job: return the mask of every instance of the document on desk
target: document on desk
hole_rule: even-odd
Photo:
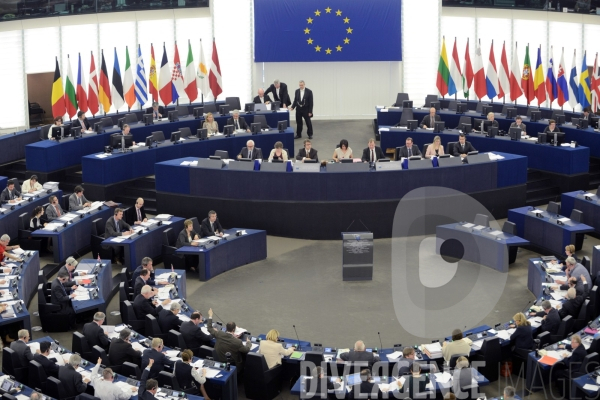
[[[239,336],[248,330],[245,329],[240,327],[236,327],[236,329],[234,333],[237,336]]]
[[[462,225],[465,228],[472,228],[476,226],[472,223],[466,223]]]
[[[76,214],[70,213],[64,215],[59,218],[61,220],[67,221],[68,222],[81,217]]]
[[[178,350],[166,350],[165,353],[167,357],[177,357],[179,355],[180,351]]]
[[[163,287],[158,290],[158,296],[159,300],[163,300],[171,298],[170,297],[170,292],[168,288]]]
[[[143,352],[145,349],[144,345],[143,347],[139,342],[133,342],[132,344],[132,348],[137,351]]]
[[[0,213],[3,213],[7,211],[8,210],[4,208],[0,208]]]
[[[212,240],[219,240],[222,238],[218,236],[210,236],[208,237],[207,238],[207,239]]]
[[[489,232],[489,233],[494,236],[498,236],[503,234],[503,232],[498,230],[493,230],[495,231]]]
[[[197,243],[201,245],[209,242],[211,240],[207,238],[202,238],[204,239],[193,240],[192,243]]]
[[[597,392],[599,389],[600,391],[600,386],[589,384],[585,384],[583,387],[584,390],[588,391]]]
[[[59,223],[51,223],[53,222],[49,223],[44,227],[43,226],[42,230],[50,231],[54,231],[54,230],[59,228],[63,226],[63,224]]]
[[[111,239],[111,243],[112,242],[120,243],[128,239],[130,235],[126,235],[128,236],[124,236],[114,237]]]
[[[387,132],[391,129],[387,128],[380,128],[379,131],[382,132]]]
[[[126,394],[130,394],[134,392],[134,390],[137,391],[137,387],[130,385],[124,381],[120,381],[118,382],[114,382],[114,384],[118,387]]]
[[[396,351],[392,353],[387,355],[388,360],[393,361],[395,361],[401,358],[403,353],[400,351]]]
[[[510,334],[505,330],[500,330],[502,331],[498,331],[497,336],[503,340],[510,340]]]
[[[187,316],[182,314],[178,314],[177,316],[181,321],[186,322],[190,321],[191,319]]]
[[[103,153],[99,154],[97,154],[94,156],[101,159],[108,158],[106,157],[113,155],[110,153]]]
[[[446,372],[440,372],[442,373],[437,373],[433,374],[436,379],[437,382],[442,383],[448,383],[452,377],[452,376],[450,373]]]
[[[471,348],[474,350],[480,350],[483,343],[483,339],[475,341],[471,344]]]
[[[560,218],[556,220],[559,221],[564,224],[565,223],[567,223],[571,221],[571,219],[566,217],[562,217],[564,218]]]
[[[184,161],[180,163],[180,165],[185,166],[189,166],[191,163],[191,161]]]
[[[552,292],[551,294],[552,298],[557,301],[565,299],[565,298],[567,291],[559,290]]]
[[[221,371],[222,370],[207,368],[206,374],[206,378],[215,378]]]
[[[542,317],[537,317],[537,316],[528,319],[532,326],[532,327],[536,328],[540,326],[541,325]]]
[[[154,217],[154,218],[158,220],[168,220],[174,215],[166,214],[160,214]]]
[[[74,301],[81,301],[90,300],[90,297],[89,290],[80,286],[76,291],[75,290],[76,296],[71,300]]]
[[[33,354],[37,353],[35,352],[39,350],[40,350],[40,343],[38,342],[29,342],[31,343],[27,343],[27,345],[30,349]]]
[[[472,228],[475,230],[476,230],[480,231],[484,229],[485,227],[481,225],[477,225]]]

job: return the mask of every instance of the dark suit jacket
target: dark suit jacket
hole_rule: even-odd
[[[305,87],[304,99],[300,100],[300,89],[296,89],[295,94],[295,98],[291,108],[295,108],[297,107],[301,110],[307,111],[312,114],[313,112],[313,94],[311,90]]]
[[[577,295],[574,299],[566,300],[562,305],[558,313],[561,320],[570,314],[572,316],[573,320],[577,319],[582,305],[584,301],[583,297]]]
[[[328,376],[321,379],[314,377],[312,379],[306,380],[307,387],[306,390],[307,393],[314,393],[313,399],[336,399],[335,394],[328,394],[328,390],[336,389],[340,387],[340,383],[332,383]],[[325,390],[322,388],[324,381],[325,381],[326,386]],[[301,397],[302,398],[309,398],[307,397]]]
[[[348,399],[372,399],[370,400],[379,399],[383,399],[383,394],[379,389],[379,385],[376,383],[366,381],[362,381],[359,385],[354,385],[353,389],[348,395]],[[387,398],[394,398],[392,394]]]
[[[83,132],[83,130],[89,130],[91,127],[91,125],[89,121],[88,121],[86,117],[83,121],[85,127],[82,126],[80,120],[78,119],[73,120],[71,123],[71,127],[81,127]]]
[[[432,368],[430,364],[412,359],[406,358],[401,358],[398,363],[399,368],[398,372],[398,376],[411,375],[411,370],[412,364],[416,361],[421,365],[421,373],[429,373]]]
[[[170,310],[164,309],[159,312],[158,323],[161,329],[164,334],[168,334],[169,331],[173,329],[174,330],[179,331],[180,326],[182,321]]]
[[[453,156],[460,156],[460,154],[467,154],[472,151],[476,151],[474,147],[472,146],[470,142],[466,141],[465,140],[464,150],[461,146],[460,142],[456,142],[454,145],[452,153]]]
[[[516,348],[521,349],[533,349],[534,343],[532,330],[531,326],[517,326],[515,332],[511,335],[510,340],[510,344]]]
[[[412,156],[422,156],[422,155],[417,145],[413,143],[411,150],[412,154]],[[399,157],[408,157],[408,149],[406,146],[402,146],[399,151]]]
[[[124,213],[124,218],[126,222],[130,225],[134,225],[134,224],[137,220],[137,213],[135,205],[128,209],[126,213]],[[146,217],[144,206],[140,207],[140,212],[142,220],[143,221]]]
[[[559,328],[561,321],[558,311],[555,309],[553,307],[547,315],[543,310],[536,315],[541,316],[546,315],[546,318],[541,322],[540,332],[548,331],[551,335],[555,335]]]
[[[173,366],[175,361],[172,361],[164,354],[152,348],[148,349],[145,349],[142,355],[142,368],[146,368],[149,363],[149,359],[153,359],[154,362],[149,374],[148,378],[154,378],[158,376],[160,371],[165,370],[165,365]]]
[[[163,106],[158,106],[158,113],[162,115],[161,116],[160,118],[166,118],[167,116]],[[150,107],[146,109],[146,114],[153,114],[153,107]]]
[[[61,305],[61,313],[66,314],[74,313],[72,306],[70,297],[67,294],[65,289],[57,277],[51,284],[51,303],[57,305]]]
[[[179,248],[185,246],[190,245],[190,242],[188,242],[188,236],[185,228],[179,234],[176,243],[176,247]],[[193,241],[194,238],[197,234],[193,229],[190,233],[190,235]]]
[[[33,360],[33,355],[30,348],[26,343],[21,340],[17,340],[10,344],[10,349],[16,352],[19,359],[22,367],[28,367],[29,361]]]
[[[215,235],[215,231],[222,232],[223,232],[223,229],[220,223],[218,218],[213,222],[214,231],[211,227],[211,226],[210,222],[208,218],[206,218],[202,221],[201,226],[201,237],[204,237],[211,236]]]
[[[376,146],[374,147],[375,157],[375,161],[377,160],[386,158],[380,146]],[[361,156],[362,161],[369,161],[370,163],[371,155],[371,151],[368,147],[363,150],[362,157]]]
[[[249,127],[244,118],[240,116],[239,119],[239,128],[241,129],[245,129],[245,130],[249,129]],[[236,130],[233,117],[230,117],[227,121],[227,125],[233,125]]]
[[[406,380],[402,389],[403,393],[409,392],[409,397],[414,398],[415,393],[423,393],[427,391],[426,386],[430,380],[428,376],[421,374],[420,378],[416,378],[411,375],[406,377]]]
[[[354,362],[368,362],[370,367],[376,362],[380,360],[378,356],[371,352],[363,351],[356,351],[352,350],[352,351],[345,353],[340,354],[340,358],[345,361]]]
[[[214,348],[217,355],[217,360],[222,362],[226,361],[225,353],[229,352],[233,361],[234,361],[237,367],[241,367],[243,363],[241,353],[248,353],[251,347],[251,343],[249,339],[245,347],[241,339],[235,337],[229,333],[213,328],[212,323],[212,319],[209,318],[206,325],[209,332],[215,337],[216,341]]]
[[[131,343],[126,342],[119,338],[112,340],[110,345],[109,352],[109,359],[110,365],[121,365],[125,362],[129,362],[133,363],[137,365],[141,365],[141,353],[133,349]]]
[[[58,273],[64,272],[68,274],[69,276],[70,281],[65,282],[63,285],[69,294],[70,290],[71,292],[71,287],[77,283],[73,280],[75,275],[73,270],[73,272],[69,272],[65,264],[59,269]]]
[[[517,127],[521,129],[521,130],[525,132],[526,130],[526,125],[523,123],[519,124],[521,125],[519,126],[518,127],[516,122],[512,122],[514,123],[511,123],[510,128],[517,128]]]
[[[145,369],[144,369],[141,376],[140,383],[138,391],[138,399],[141,400],[157,400],[157,398],[151,393],[146,391],[146,383],[149,378],[150,371]]]
[[[81,205],[79,205],[79,200],[78,196],[74,193],[69,196],[69,211],[76,211],[81,210],[85,207],[83,207],[84,204],[89,202],[85,196],[86,195],[82,195],[80,201],[81,199]]]
[[[135,282],[134,283],[134,292],[133,294],[134,298],[141,293],[142,288],[148,283],[142,279],[141,276],[138,275]]]
[[[297,160],[301,160],[305,157],[307,157],[306,150],[304,147],[300,149],[296,157]],[[318,151],[313,148],[311,148],[309,153],[309,157],[307,158],[314,159],[318,162]]]
[[[139,265],[134,271],[132,275],[131,283],[131,286],[135,286],[135,284],[137,277],[139,277],[143,268],[143,266]],[[146,282],[147,285],[154,286],[155,284],[155,274],[154,270],[150,273],[150,277]],[[114,365],[116,364],[111,364]]]
[[[4,203],[7,202],[11,199],[8,188],[6,188],[1,192],[0,197],[0,203]],[[14,188],[12,192],[12,199],[15,199],[21,196],[21,193]]]
[[[185,363],[179,359],[175,364],[175,376],[180,387],[182,391],[183,390],[191,389],[196,387],[195,379],[192,376],[192,365]]]
[[[87,340],[90,346],[98,346],[108,351],[111,340],[108,337],[104,332],[103,328],[99,326],[94,322],[89,322],[84,325],[83,330],[83,334]]]
[[[434,127],[434,123],[432,123],[430,115],[426,115],[421,122],[420,126],[423,127],[425,124],[428,128],[432,128]],[[435,121],[441,121],[441,120],[440,116],[436,114],[434,118],[432,119]]]
[[[162,310],[161,304],[155,307],[152,303],[151,299],[146,299],[141,294],[134,298],[133,305],[134,311],[138,320],[145,320],[145,315],[149,314],[153,315],[156,319],[158,317],[158,313]]]
[[[122,218],[118,223],[120,231],[118,233],[115,224],[115,220],[114,216],[113,216],[106,220],[105,229],[105,238],[121,236],[122,232],[130,230],[131,226],[126,222]]]
[[[573,351],[571,356],[564,359],[562,361],[569,370],[569,367],[574,369],[574,373],[578,371],[580,366],[584,359],[587,355],[587,350],[586,352],[584,345],[580,345]],[[570,346],[567,347],[570,348]]]
[[[275,84],[271,84],[264,94],[267,96],[267,94],[272,93],[272,98],[276,101],[280,101],[282,106],[285,104],[288,106],[292,105],[291,104],[290,97],[289,97],[287,85],[284,83],[280,82],[279,95],[278,97],[277,95],[277,91],[274,85]]]
[[[43,355],[41,354],[37,354],[37,353],[33,355],[33,360],[41,364],[44,370],[48,376],[52,376],[58,378],[59,365],[54,362]]]
[[[187,321],[182,323],[180,327],[180,331],[186,344],[187,348],[193,349],[198,348],[212,340],[212,336],[204,333],[199,326],[195,325],[192,321]]]
[[[554,131],[550,131],[550,130],[549,126],[545,127],[543,134],[544,133],[558,133],[562,132],[558,126],[555,126]]]
[[[268,103],[271,101],[269,97],[265,94],[265,95],[262,102],[259,97],[258,95],[254,97],[253,102],[257,104],[264,104]],[[264,103],[263,102],[264,100]]]
[[[69,364],[59,367],[58,378],[62,383],[63,387],[65,391],[66,397],[73,397],[78,395],[86,391],[87,384],[82,381],[82,375],[78,372]]]
[[[259,148],[254,147],[252,151],[252,153],[250,157],[249,157],[249,153],[247,147],[243,147],[239,154],[242,158],[250,158],[253,160],[259,159],[263,159],[262,150]]]

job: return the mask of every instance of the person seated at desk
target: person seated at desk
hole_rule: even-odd
[[[407,137],[405,141],[405,146],[402,146],[399,150],[398,158],[408,158],[414,156],[422,156],[422,155],[417,145],[413,144],[413,140],[411,137]]]
[[[532,350],[534,346],[533,332],[532,329],[531,324],[523,313],[518,313],[513,316],[514,324],[510,325],[510,328],[516,328],[512,335],[510,337],[510,344],[512,349]]]
[[[550,118],[548,127],[545,128],[543,133],[558,133],[562,132],[559,127],[556,126],[556,121]]]
[[[325,376],[325,372],[322,367],[318,366],[311,370],[311,379],[306,379],[306,394],[302,394],[301,398],[325,399],[329,398],[334,399],[336,395],[328,396],[328,390],[338,390],[341,386],[342,380],[338,377],[335,382],[332,382],[330,378]]]
[[[495,115],[493,112],[489,112],[487,115],[487,120],[490,121],[491,121],[491,127],[495,127],[498,128],[499,126],[498,122],[495,119]]]
[[[381,147],[375,145],[375,139],[371,138],[368,142],[368,147],[364,149],[362,155],[361,160],[364,162],[369,162],[371,163],[376,162],[381,159],[386,159],[385,155],[381,149]]]
[[[244,118],[239,116],[239,110],[233,110],[232,113],[232,117],[230,117],[227,121],[227,125],[233,125],[235,131],[245,130],[246,132],[250,132],[250,130]]]
[[[9,180],[7,183],[7,187],[1,192],[0,197],[0,204],[7,203],[11,204],[21,200],[21,193],[15,188],[15,184],[13,180]]]
[[[510,128],[519,128],[522,130],[522,134],[525,134],[526,132],[526,126],[523,122],[522,124],[522,117],[520,116],[516,116],[515,121],[516,122],[511,123]]]
[[[474,147],[472,146],[470,142],[466,141],[466,137],[464,134],[460,134],[459,137],[459,142],[454,143],[453,149],[453,153],[452,155],[456,157],[461,156],[459,157],[463,158],[467,157],[468,153],[474,151],[476,151]]]
[[[258,353],[263,355],[267,364],[268,368],[270,369],[282,363],[282,357],[291,355],[295,351],[295,347],[293,346],[287,349],[284,348],[282,343],[278,342],[279,337],[279,333],[276,329],[272,329],[266,334],[266,339],[261,341],[259,347]]]
[[[73,128],[77,127],[81,127],[81,134],[85,133],[92,132],[91,125],[87,119],[84,112],[82,111],[78,111],[77,115],[77,119],[73,121],[71,125]]]
[[[430,110],[429,115],[426,115],[421,122],[421,127],[426,129],[429,128],[433,128],[435,124],[435,121],[441,121],[440,115],[436,115],[436,108],[431,106]]]
[[[411,376],[408,376],[403,386],[398,379],[397,383],[403,393],[409,393],[409,397],[414,399],[416,394],[417,396],[428,391],[427,386],[430,381],[429,377],[426,374],[425,376],[421,375],[421,365],[418,363],[413,363],[411,367]]]
[[[265,95],[264,89],[260,88],[259,90],[258,88],[258,95],[254,97],[253,102],[257,104],[269,104],[271,101],[269,97]]]
[[[137,277],[134,283],[134,287],[133,298],[136,298],[141,292],[143,287],[147,285],[149,285],[148,281],[150,277],[150,272],[146,269],[142,269],[140,273]]]
[[[14,341],[10,344],[10,349],[16,353],[17,357],[20,361],[22,366],[29,366],[29,361],[33,360],[33,355],[30,348],[27,344],[30,339],[30,335],[28,329],[22,329],[17,332],[18,340]],[[36,352],[39,353],[39,350]]]
[[[77,396],[87,390],[87,384],[91,381],[87,378],[82,379],[82,375],[77,370],[81,363],[81,357],[77,354],[71,354],[68,364],[59,367],[58,378],[62,383],[65,394],[65,398],[69,398]]]
[[[381,393],[379,387],[378,383],[373,382],[370,369],[362,369],[360,372],[360,383],[353,385],[352,390],[348,395],[348,399],[379,399],[383,398]],[[394,396],[389,396],[392,398]]]
[[[99,357],[96,364],[91,371],[91,383],[94,388],[94,396],[102,400],[127,400],[139,389],[135,386],[131,386],[128,392],[123,391],[122,389],[113,382],[116,375],[111,368],[104,368],[101,374],[99,372],[102,362],[102,358]]]
[[[572,244],[568,244],[570,245],[565,246],[565,252],[566,256],[563,261],[563,262],[558,261],[557,259],[551,260],[552,265],[553,264],[558,264],[562,265],[562,271],[566,271],[567,267],[565,262],[564,261],[565,259],[569,257],[573,257],[576,261],[578,264],[581,260],[576,256],[575,251],[575,246]]]
[[[108,354],[110,365],[121,365],[125,362],[130,362],[139,366],[141,365],[141,352],[134,349],[130,341],[131,331],[126,328],[119,332],[119,337],[111,341]]]
[[[335,149],[333,154],[333,158],[336,162],[340,162],[341,159],[352,159],[353,157],[353,153],[351,148],[349,148],[349,144],[347,140],[346,139],[342,139],[339,144],[339,146]]]
[[[469,362],[468,357],[462,356],[457,359],[455,371],[453,373],[453,392],[458,395],[459,398],[464,398],[465,393],[469,393],[471,388],[472,382],[472,372],[469,366]]]
[[[201,226],[201,236],[203,237],[214,236],[218,236],[223,237],[223,229],[218,219],[217,218],[217,214],[214,210],[210,210],[207,218],[203,219]]]
[[[14,261],[22,261],[21,258],[8,252],[8,251],[20,248],[20,245],[9,246],[10,240],[10,236],[7,234],[3,234],[0,238],[0,261],[4,258],[10,259]]]
[[[591,112],[591,108],[589,107],[585,107],[582,111],[583,113],[581,119],[585,119],[588,120],[588,124],[591,123],[591,118],[593,113]]]
[[[410,374],[411,369],[412,365],[416,360],[416,353],[413,347],[405,347],[402,352],[403,356],[398,362],[399,370],[398,375],[401,376]],[[432,373],[437,372],[437,368],[435,363],[431,363],[427,364],[420,362],[421,366],[421,370],[424,372],[428,372]]]
[[[186,246],[199,246],[199,242],[194,242],[200,239],[199,235],[193,230],[193,222],[190,218],[184,221],[184,228],[179,234],[176,243],[176,248],[180,248]],[[187,270],[195,271],[199,263],[199,256],[194,255],[190,254],[185,254],[184,257]]]
[[[551,335],[555,335],[558,331],[561,321],[557,310],[553,308],[549,300],[544,300],[541,305],[543,311],[536,313],[530,313],[531,316],[543,317],[540,328],[540,332],[548,331]]]
[[[274,147],[275,148],[271,150],[268,160],[270,162],[273,160],[281,160],[285,162],[287,162],[289,158],[288,159],[288,154],[286,150],[283,149],[283,143],[279,141],[275,143]]]
[[[312,144],[310,140],[311,139],[305,139],[304,142],[304,147],[300,149],[295,159],[303,162],[308,159],[310,160],[312,159],[316,160],[317,163],[318,161],[318,152],[317,150],[312,148]]]
[[[68,257],[64,265],[59,269],[59,272],[63,272],[67,274],[69,280],[64,284],[65,288],[75,290],[77,286],[74,277],[77,275],[82,276],[87,274],[83,271],[75,272],[76,267],[78,264],[74,257]]]
[[[53,195],[49,197],[49,203],[50,203],[46,208],[46,219],[50,222],[60,217],[65,213],[61,206],[57,197],[57,196]]]
[[[60,127],[63,126],[63,118],[61,117],[55,117],[54,120],[54,122],[50,127],[48,131],[48,139],[53,140],[55,139],[52,136],[52,128],[56,127]]]
[[[74,189],[74,193],[69,196],[69,211],[78,211],[90,206],[91,202],[87,200],[84,195],[84,188],[78,185]]]
[[[67,294],[67,290],[63,285],[69,280],[69,276],[65,271],[60,271],[58,274],[56,279],[51,283],[51,303],[55,305],[60,305],[61,309],[59,313],[68,317],[70,327],[75,327],[75,312],[72,305],[71,299],[77,296],[76,292],[74,290],[71,294]]]
[[[443,358],[448,366],[452,357],[453,356],[459,354],[469,354],[471,350],[470,345],[463,338],[463,332],[459,329],[455,329],[452,331],[451,342],[445,341],[443,343],[442,350]]]
[[[124,136],[131,135],[130,130],[130,126],[127,124],[123,124],[122,133],[120,134]],[[132,145],[135,146],[136,144],[136,142],[134,141],[132,141]]]
[[[581,275],[580,278],[582,282],[582,285],[577,285],[579,280],[575,277],[570,277],[568,280],[568,287],[570,288],[574,288],[576,291],[576,296],[580,296],[584,298],[587,298],[589,294],[589,290],[590,288],[586,280],[585,281],[585,276]]]
[[[154,360],[150,359],[147,366],[142,373],[139,386],[138,393],[138,400],[157,400],[157,397],[155,397],[158,391],[158,382],[154,379],[148,379],[150,371],[153,366]]]
[[[105,238],[108,239],[114,237],[118,237],[124,234],[132,235],[134,231],[129,224],[126,223],[123,219],[123,210],[120,208],[115,208],[113,217],[108,218],[105,225]],[[124,264],[124,250],[123,246],[118,248],[111,248],[112,256],[116,263],[120,265]]]
[[[253,140],[248,140],[246,144],[246,147],[242,148],[240,152],[237,157],[237,159],[245,158],[246,159],[256,160],[257,159],[262,160],[263,158],[261,149],[257,148],[255,148],[255,144]]]
[[[165,365],[173,367],[174,363],[172,360],[163,353],[164,345],[163,340],[159,338],[153,338],[151,344],[151,349],[145,349],[142,355],[142,367],[144,370],[147,366],[151,366],[151,368],[148,376],[152,378],[158,377],[160,371],[165,370]],[[154,360],[152,364],[150,364],[150,360]]]
[[[174,374],[181,390],[185,391],[188,394],[197,395],[201,393],[205,400],[210,400],[204,387],[206,380],[207,368],[203,368],[200,370],[196,367],[192,366],[191,362],[193,358],[193,353],[190,349],[186,349],[181,352],[181,360],[175,361]],[[199,384],[200,386],[200,390],[196,389]]]
[[[207,129],[207,134],[210,136],[219,133],[219,128],[217,123],[214,119],[212,112],[208,112],[210,113],[207,113],[204,121],[202,125],[202,129]]]
[[[163,308],[162,306],[170,303],[172,301],[168,299],[163,300],[160,306],[157,301],[150,300],[155,294],[151,286],[147,285],[143,286],[140,294],[135,297],[133,304],[134,311],[138,320],[145,320],[145,315],[150,314],[157,318],[159,313]]]
[[[555,282],[556,284],[560,285],[560,290],[566,290],[569,288],[567,280],[574,276],[577,280],[576,287],[577,292],[584,293],[590,290],[590,284],[592,281],[588,271],[583,265],[579,263],[572,257],[568,257],[565,261],[566,267],[565,274],[566,272],[566,280],[562,280],[556,279]],[[586,286],[584,288],[584,281]]]
[[[365,350],[365,343],[361,340],[356,341],[354,346],[354,350],[349,352],[341,353],[338,361],[361,362],[367,362],[370,368],[373,364],[380,361],[379,357],[373,353]]]
[[[183,322],[180,327],[180,332],[182,335],[186,346],[192,349],[197,349],[204,345],[210,345],[212,338],[211,334],[205,334],[202,330],[198,325],[203,322],[202,314],[198,311],[194,311],[190,317],[190,321]]]
[[[166,114],[163,106],[159,106],[158,102],[154,101],[152,104],[152,107],[146,109],[146,114],[152,114],[153,116],[153,120],[155,120],[163,118]]]
[[[46,375],[55,377],[56,379],[58,376],[59,366],[54,358],[50,359],[49,357],[51,348],[51,343],[47,341],[41,341],[40,344],[40,351],[33,355],[33,360],[39,363],[43,368],[46,374]]]
[[[167,285],[169,281],[161,280],[157,282],[155,280],[155,272],[153,268],[153,263],[152,258],[148,257],[144,257],[141,262],[141,265],[134,270],[130,284],[133,287],[135,284],[137,277],[139,277],[142,270],[144,269],[148,270],[150,274],[148,279],[147,284],[151,286],[155,286],[156,284],[163,285]]]
[[[136,201],[133,207],[130,207],[127,211],[125,217],[126,222],[130,225],[139,225],[143,223],[148,221],[145,211],[144,206],[144,199],[140,197]]]
[[[426,151],[425,158],[430,159],[435,156],[440,156],[445,154],[443,145],[441,145],[441,137],[436,135],[434,138],[433,143],[428,146]]]
[[[570,356],[566,351],[562,353],[563,359],[554,365],[551,371],[551,380],[555,381],[559,389],[559,394],[562,398],[566,388],[570,386],[566,382],[580,375],[575,375],[579,370],[582,363],[587,355],[587,351],[583,345],[580,335],[576,334],[571,336],[571,341],[570,345],[558,345],[559,349],[564,349],[572,352]],[[566,393],[565,398],[569,398],[568,393]]]
[[[573,318],[573,320],[577,319],[582,305],[584,301],[584,297],[576,295],[576,288],[570,288],[567,290],[566,299],[567,299],[560,307],[558,311],[561,320],[569,315]]]
[[[98,346],[102,348],[107,351],[109,350],[110,340],[107,335],[102,326],[107,316],[102,312],[96,312],[93,317],[93,321],[85,324],[82,332],[91,347]]]
[[[181,309],[180,303],[176,302],[172,302],[169,310],[164,309],[160,311],[157,320],[162,332],[167,335],[170,330],[172,330],[179,332],[180,326],[182,321],[177,317]]]
[[[43,189],[43,187],[38,181],[38,179],[36,175],[32,175],[29,179],[24,181],[22,186],[21,188],[23,193],[32,193]]]
[[[252,343],[247,337],[245,344],[235,333],[237,327],[235,322],[228,322],[226,325],[226,331],[218,330],[213,327],[212,319],[213,313],[212,309],[209,309],[208,314],[208,319],[206,326],[209,332],[214,336],[216,341],[215,343],[214,350],[216,354],[216,361],[224,362],[227,360],[226,353],[230,353],[231,358],[235,364],[238,374],[242,373],[244,365],[242,354],[246,354],[250,351]]]
[[[32,211],[30,221],[30,230],[33,231],[40,229],[47,225],[47,223],[42,220],[42,217],[44,213],[43,207],[39,206],[38,206]]]

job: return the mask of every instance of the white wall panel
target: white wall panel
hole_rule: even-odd
[[[60,51],[60,31],[59,27],[48,27],[36,29],[25,29],[23,32],[24,39],[25,73],[37,73],[55,71],[55,57],[58,57],[59,63],[62,63]]]
[[[0,63],[0,86],[2,89],[2,95],[0,98],[0,129],[15,127],[24,127],[26,123],[26,114],[25,87],[24,80],[25,80],[23,60],[23,30],[18,31],[0,32],[0,53],[6,62]]]

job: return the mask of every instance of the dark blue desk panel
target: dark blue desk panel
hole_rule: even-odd
[[[17,285],[18,294],[21,301],[23,310],[21,312],[15,313],[15,318],[4,319],[0,317],[0,326],[13,324],[18,322],[23,324],[23,329],[31,330],[31,326],[30,315],[28,311],[29,304],[34,296],[37,292],[37,277],[40,269],[39,254],[37,251],[30,251],[28,257],[23,257],[22,270]],[[5,276],[10,274],[0,274],[0,279],[5,279]],[[9,288],[2,288],[2,290],[6,290]],[[14,264],[20,264],[12,262]]]
[[[596,374],[597,373],[593,372],[573,379],[573,383],[574,383],[571,387],[571,399],[579,399],[583,398],[590,399],[595,399],[599,398],[600,394],[598,391],[591,391],[583,388],[588,385],[598,386]]]
[[[507,137],[488,138],[480,134],[472,133],[467,136],[467,140],[480,152],[499,152],[522,155],[527,157],[528,168],[532,168],[550,172],[568,175],[587,174],[589,170],[590,149],[581,145],[576,148],[536,144],[528,141],[512,141]],[[432,143],[435,136],[440,136],[445,152],[448,142],[457,142],[459,133],[457,130],[447,130],[442,133],[438,133],[420,128],[416,131],[400,130],[396,129],[388,131],[380,130],[382,150],[404,146],[407,137],[411,137],[416,144],[422,149],[424,144]]]
[[[249,139],[255,141],[255,147],[262,149],[263,154],[267,156],[276,142],[281,141],[286,149],[292,152],[294,151],[294,132],[292,128],[288,128],[285,132],[281,133],[276,130],[258,135],[234,137],[227,138],[223,137],[207,140],[190,139],[178,144],[173,144],[168,141],[156,147],[150,149],[142,147],[127,153],[116,153],[106,158],[98,158],[94,155],[84,156],[81,160],[83,182],[101,185],[107,185],[134,179],[154,174],[154,163],[185,157],[192,157],[207,158],[214,154],[216,150],[226,150],[231,158],[235,158]]]
[[[576,191],[572,192],[564,193],[561,196],[561,215],[570,216],[573,209],[576,209],[583,212],[583,217],[581,222],[593,227],[596,233],[600,233],[600,204],[598,203],[599,199],[597,195],[590,193],[591,197],[589,200],[583,198],[584,191]]]
[[[459,223],[451,224],[436,226],[436,237],[442,239],[442,241],[436,241],[436,252],[440,255],[440,249],[444,240],[455,239],[463,244],[464,252],[462,259],[487,266],[501,272],[508,272],[509,260],[509,247],[522,246],[529,244],[529,242],[517,236],[511,235],[503,232],[495,237],[486,236],[480,231],[473,230],[471,233],[457,228]]]
[[[97,299],[93,299],[80,301],[71,301],[76,314],[91,310],[98,310],[106,313],[106,309],[112,287],[112,267],[111,260],[101,260],[102,265],[96,276],[98,292],[99,295]],[[75,270],[84,270],[91,271],[98,261],[93,259],[82,259]],[[84,287],[88,288],[95,287],[90,285],[84,285]]]
[[[64,228],[62,228],[57,232],[53,232],[40,229],[33,232],[32,236],[37,238],[44,237],[52,238],[54,263],[62,264],[69,257],[89,246],[91,242],[92,226],[92,221],[98,218],[102,218],[102,225],[114,214],[114,209],[107,206],[103,205],[101,210],[94,210],[88,213],[81,219],[75,219]]]
[[[57,196],[59,199],[62,198],[62,191],[58,190],[58,191],[48,194],[43,195],[29,202],[22,203],[14,207],[14,210],[7,209],[7,211],[2,215],[0,215],[0,231],[3,234],[7,234],[12,238],[10,240],[18,238],[19,222],[19,215],[26,213],[30,216],[36,206],[42,206],[49,202],[48,198],[53,195]],[[0,205],[0,208],[6,208],[11,205],[4,204],[6,205]]]
[[[531,242],[531,244],[539,247],[549,252],[550,254],[559,255],[563,254],[565,246],[577,243],[576,236],[582,234],[593,231],[593,227],[581,223],[577,223],[571,220],[562,225],[558,225],[555,218],[551,218],[550,214],[545,211],[543,213],[543,218],[536,217],[526,214],[533,207],[523,207],[509,210],[508,211],[508,220],[516,224],[518,236],[522,237]]]
[[[177,250],[177,254],[187,254],[198,255],[200,258],[200,263],[198,271],[200,281],[207,281],[216,276],[227,271],[247,264],[266,259],[267,253],[266,231],[262,230],[246,229],[247,234],[237,237],[234,233],[243,228],[233,228],[225,231],[230,235],[226,240],[220,240],[219,244],[207,249],[194,246],[184,246]]]
[[[29,130],[18,132],[14,134],[10,134],[0,135],[0,149],[7,149],[11,151],[0,151],[0,165],[13,162],[25,158],[26,153],[25,149],[26,145],[40,141],[40,132],[41,128],[34,128]]]
[[[598,245],[593,247],[592,252],[592,262],[590,272],[591,277],[593,277],[597,275],[600,271],[600,245]]]
[[[546,281],[546,272],[542,269],[542,265],[543,261],[539,258],[531,258],[528,262],[528,289],[533,293],[536,298],[540,298],[543,293],[543,288],[542,283]]]
[[[178,290],[179,298],[187,298],[186,281],[186,270],[175,269],[174,271],[178,276],[176,283],[175,281],[175,286]],[[171,269],[155,269],[155,277],[164,273],[168,273],[172,272]],[[158,285],[157,283],[156,287],[161,287],[165,285]]]
[[[136,234],[134,238],[127,239],[122,242],[113,242],[111,238],[105,239],[102,243],[103,246],[116,247],[124,247],[124,256],[125,266],[132,271],[136,269],[141,263],[143,257],[150,257],[154,259],[160,255],[162,251],[163,237],[163,232],[170,227],[177,235],[183,228],[183,223],[184,219],[179,217],[171,217],[169,225],[163,223],[160,227],[156,225],[151,226],[149,231],[146,230],[142,235]]]
[[[2,191],[6,186],[8,178],[3,176],[0,176],[0,188],[2,188]]]

